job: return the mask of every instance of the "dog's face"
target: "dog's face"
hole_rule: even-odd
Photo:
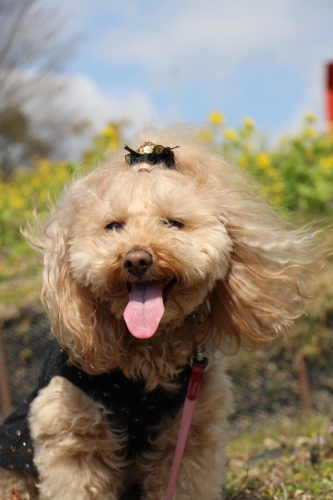
[[[84,287],[118,319],[123,317],[132,336],[143,339],[149,338],[173,321],[179,321],[189,314],[202,302],[218,280],[222,280],[227,272],[232,244],[219,210],[217,197],[177,171],[158,168],[140,171],[124,167],[122,171],[113,174],[100,185],[92,185],[86,193],[86,201],[78,209],[71,226],[69,244],[69,258],[72,277],[79,286]]]

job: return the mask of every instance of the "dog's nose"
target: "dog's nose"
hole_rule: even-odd
[[[127,253],[124,258],[123,264],[125,269],[132,275],[140,279],[142,277],[152,264],[153,260],[151,254],[143,250],[135,250]]]

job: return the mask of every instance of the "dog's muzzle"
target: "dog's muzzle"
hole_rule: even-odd
[[[124,267],[130,279],[125,285],[129,291],[129,301],[124,311],[123,316],[129,331],[135,337],[141,339],[146,339],[152,337],[157,330],[163,316],[168,295],[172,289],[176,282],[176,278],[171,279],[165,287],[161,281],[157,280],[152,281],[148,279],[148,272],[152,266],[153,262],[153,256],[145,250],[139,249],[130,251],[125,255],[123,263]]]

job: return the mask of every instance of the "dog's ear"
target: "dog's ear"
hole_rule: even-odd
[[[265,347],[277,338],[286,334],[292,327],[295,321],[303,312],[304,296],[300,288],[305,272],[304,265],[311,260],[311,237],[303,231],[290,231],[282,227],[280,219],[272,217],[262,221],[248,221],[245,216],[244,223],[229,224],[228,232],[233,243],[233,250],[230,257],[229,269],[224,279],[217,282],[209,297],[210,325],[216,345],[227,346],[227,350],[237,351],[241,344],[250,347]]]
[[[61,211],[54,214],[45,229],[44,258],[44,282],[42,294],[42,301],[48,312],[51,324],[52,330],[61,346],[67,350],[73,363],[80,366],[90,374],[100,373],[109,369],[112,353],[108,352],[108,346],[112,346],[111,335],[117,335],[119,328],[118,322],[112,317],[108,318],[108,341],[103,337],[107,334],[103,328],[105,320],[105,312],[101,309],[102,305],[98,304],[92,293],[85,287],[80,285],[73,279],[69,259],[69,235],[72,230]]]
[[[62,347],[70,351],[75,350],[73,343],[81,345],[84,350],[89,349],[89,339],[92,337],[90,332],[95,314],[94,307],[90,294],[77,285],[74,281],[70,269],[68,251],[69,246],[68,235],[69,230],[68,223],[60,220],[60,214],[55,214],[49,222],[44,231],[45,235],[45,240],[42,300],[48,312],[53,332],[57,338]],[[81,315],[84,309],[85,315]]]

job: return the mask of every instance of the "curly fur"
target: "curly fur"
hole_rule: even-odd
[[[195,141],[191,130],[182,128],[157,130],[148,125],[132,143],[138,146],[146,141],[175,147],[176,169],[169,169],[162,165],[145,165],[150,172],[140,173],[137,166],[129,167],[125,164],[123,151],[118,153],[67,189],[44,225],[42,234],[27,235],[31,242],[44,251],[44,283],[42,298],[49,315],[52,329],[61,346],[69,352],[72,362],[90,374],[99,374],[118,367],[130,378],[144,377],[148,391],[159,385],[169,387],[180,369],[199,346],[206,342],[214,349],[235,352],[241,346],[263,348],[288,331],[303,311],[300,268],[312,260],[312,240],[305,230],[292,229],[254,193],[249,177]],[[123,438],[110,431],[103,410],[69,382],[60,378],[44,389],[33,404],[30,417],[31,431],[36,443],[36,463],[41,474],[38,480],[39,499],[118,499],[130,477],[139,479],[145,499],[162,499],[165,493],[179,425],[180,415],[162,431],[151,455],[142,457],[131,468],[113,451],[121,449]],[[219,499],[224,473],[225,457],[223,449],[227,432],[226,419],[232,408],[231,389],[220,365],[216,364],[205,376],[203,389],[198,401],[174,499]],[[128,251],[143,249],[153,256],[153,264],[146,277],[147,281],[159,280],[164,286],[176,277],[176,284],[169,293],[163,318],[157,331],[151,339],[141,340],[130,336],[122,316],[128,301],[127,282],[131,280],[122,262]],[[11,483],[24,498],[37,498],[28,478],[24,495],[19,477]],[[8,499],[8,473],[3,480],[0,472],[0,498]],[[110,222],[122,223],[120,230],[105,230]],[[175,219],[184,225],[180,228],[167,223]]]

